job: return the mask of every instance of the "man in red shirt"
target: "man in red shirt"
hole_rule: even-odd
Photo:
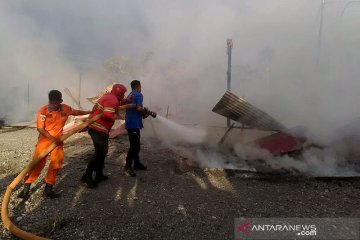
[[[95,154],[94,158],[89,161],[85,172],[81,179],[90,188],[96,187],[99,183],[108,179],[108,176],[103,175],[104,161],[108,151],[109,132],[111,129],[117,117],[118,111],[122,109],[133,108],[135,107],[135,104],[125,104],[127,101],[123,101],[125,93],[127,90],[125,86],[121,84],[114,84],[110,93],[104,94],[97,102],[94,107],[90,118],[100,114],[103,114],[101,118],[89,126],[88,132],[92,139],[94,146],[95,150]],[[95,172],[95,180],[92,176],[93,172]]]
[[[91,113],[90,111],[85,111],[75,110],[65,104],[61,104],[63,101],[61,92],[57,90],[51,90],[49,93],[49,104],[42,107],[37,114],[37,129],[39,133],[39,137],[34,154],[36,156],[40,154],[53,142],[57,144],[57,146],[50,154],[51,159],[45,179],[46,184],[44,192],[49,198],[56,198],[60,196],[52,190],[53,186],[56,182],[56,177],[62,166],[64,153],[63,152],[63,144],[60,139],[63,134],[63,128],[70,114],[72,116],[83,115]],[[46,156],[30,171],[24,179],[25,184],[23,189],[18,196],[21,198],[26,198],[29,196],[31,184],[38,179],[39,176],[46,163],[48,156]]]

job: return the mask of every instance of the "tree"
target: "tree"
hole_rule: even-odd
[[[136,74],[136,69],[132,62],[128,59],[122,56],[115,56],[111,58],[107,60],[106,60],[103,66],[105,70],[105,73],[112,79],[110,79],[113,83],[113,81],[126,80],[133,78]]]

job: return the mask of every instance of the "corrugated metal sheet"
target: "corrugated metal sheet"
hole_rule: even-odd
[[[225,117],[228,117],[233,120],[241,123],[251,128],[266,130],[285,130],[284,126],[266,113],[255,107],[250,104],[243,99],[234,94],[229,91],[228,90],[215,106],[212,111],[221,115]]]

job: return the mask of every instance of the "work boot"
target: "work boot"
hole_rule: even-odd
[[[92,179],[92,176],[86,173],[82,176],[81,180],[84,184],[85,182],[89,188],[93,188],[97,187],[97,183]]]
[[[135,162],[134,165],[134,170],[146,170],[147,168],[148,167],[142,164],[142,163],[138,161],[139,162]]]
[[[129,177],[135,177],[136,175],[132,168],[130,167],[125,167],[124,170],[124,174]]]
[[[94,182],[96,183],[100,183],[100,182],[108,180],[110,178],[108,176],[101,174],[96,174]]]
[[[60,197],[60,194],[59,193],[55,193],[53,190],[53,185],[46,183],[45,187],[44,192],[45,193],[47,197],[52,198],[56,198]]]
[[[22,190],[18,195],[19,198],[21,198],[25,199],[29,197],[30,195],[30,191],[31,183],[24,183],[23,189]]]

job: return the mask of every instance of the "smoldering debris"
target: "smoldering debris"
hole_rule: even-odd
[[[196,143],[192,141],[186,141],[187,138],[180,138],[170,139],[171,133],[176,135],[177,131],[170,133],[167,128],[163,129],[159,124],[155,124],[155,129],[157,129],[157,136],[162,140],[162,144],[183,156],[189,161],[195,163],[196,167],[204,168],[227,169],[242,172],[253,172],[259,174],[276,174],[285,176],[320,177],[330,176],[335,177],[347,177],[360,176],[360,165],[357,165],[353,162],[349,162],[344,155],[332,148],[328,147],[321,147],[314,145],[309,145],[299,151],[275,155],[271,153],[266,149],[260,147],[254,144],[257,141],[252,141],[245,143],[238,140],[244,138],[243,134],[248,134],[248,132],[243,132],[239,129],[231,131],[228,141],[223,144],[218,144],[218,135],[210,137],[214,130],[211,128],[206,129],[207,137]],[[178,126],[182,126],[173,121],[166,120]]]

